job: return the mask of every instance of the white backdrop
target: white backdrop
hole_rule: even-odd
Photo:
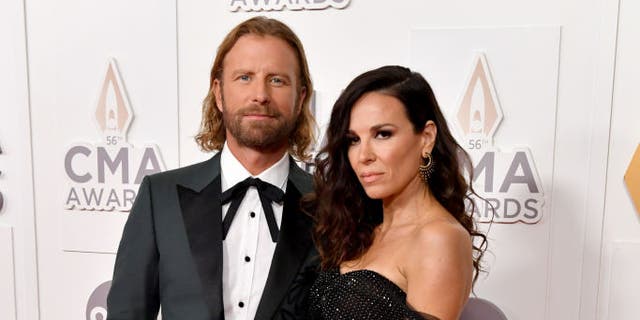
[[[640,23],[637,19],[637,15],[640,11],[640,5],[637,1],[621,0],[615,73],[615,83],[611,113],[611,122],[607,170],[605,210],[603,220],[603,241],[600,279],[601,293],[598,303],[600,307],[598,311],[599,318],[608,319],[633,319],[637,317],[636,307],[640,297],[637,287],[640,282],[640,246],[640,214],[630,200],[630,194],[622,179],[631,163],[632,156],[640,146],[640,131],[638,126],[640,118],[640,92],[636,89],[640,79],[640,66],[637,60],[640,53],[640,43],[636,40],[640,34]]]
[[[105,282],[111,278],[115,250],[127,212],[65,209],[71,179],[65,171],[65,156],[73,145],[106,143],[96,118],[96,107],[109,58],[114,57],[133,119],[124,136],[133,149],[153,143],[165,169],[183,166],[211,156],[200,152],[192,140],[200,122],[201,102],[207,92],[209,72],[217,46],[230,27],[258,13],[280,19],[292,27],[305,45],[315,86],[317,117],[321,128],[326,124],[331,107],[342,88],[358,73],[386,64],[402,64],[420,71],[432,84],[450,122],[477,52],[484,52],[498,100],[504,116],[493,137],[494,146],[502,150],[527,146],[545,198],[541,218],[534,224],[493,224],[490,233],[489,273],[478,281],[476,294],[495,303],[512,319],[633,319],[637,295],[629,294],[626,284],[640,281],[634,271],[639,267],[640,222],[621,179],[640,139],[637,129],[638,69],[634,60],[640,52],[637,42],[640,26],[634,19],[640,7],[633,0],[447,1],[417,1],[353,0],[343,9],[254,12],[230,12],[228,0],[156,1],[82,1],[6,0],[0,6],[1,71],[0,84],[0,190],[6,203],[0,213],[0,255],[6,257],[0,264],[0,319],[88,319],[87,310],[99,310]],[[82,156],[74,157],[73,168],[80,174],[97,169]],[[119,177],[123,164],[107,177]],[[94,175],[89,185],[101,187]]]
[[[22,1],[1,1],[0,6],[0,42],[2,46],[0,53],[0,147],[0,190],[3,200],[0,215],[0,319],[33,319],[38,319],[38,285],[36,259],[36,246],[34,212],[34,198],[32,174],[30,111],[29,107],[28,66],[25,24],[25,13]]]

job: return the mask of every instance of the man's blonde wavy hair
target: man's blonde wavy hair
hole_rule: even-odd
[[[289,138],[289,153],[300,161],[307,161],[311,158],[308,149],[315,140],[314,136],[315,122],[309,106],[313,92],[313,88],[306,58],[302,44],[293,31],[285,24],[277,20],[264,17],[255,17],[241,23],[229,32],[219,47],[211,70],[209,91],[203,103],[203,116],[199,133],[194,138],[203,151],[221,150],[225,142],[226,130],[222,117],[222,113],[218,108],[214,94],[213,84],[215,79],[222,80],[222,70],[224,59],[227,54],[241,37],[249,34],[261,36],[271,36],[281,39],[290,45],[296,55],[300,72],[299,77],[299,85],[297,89],[299,95],[304,87],[307,91],[293,132]]]

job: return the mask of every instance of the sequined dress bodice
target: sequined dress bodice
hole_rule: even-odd
[[[395,284],[383,276],[374,271],[368,270],[358,270],[340,274],[337,270],[320,273],[310,292],[310,319],[315,320],[378,320],[401,319],[412,320],[417,319],[422,320],[431,318],[422,316],[407,305],[406,300],[406,294]]]

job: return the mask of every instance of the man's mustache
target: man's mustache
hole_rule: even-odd
[[[257,106],[251,106],[240,109],[237,113],[240,115],[244,116],[254,114],[258,114],[267,116],[272,117],[279,117],[283,114],[276,109],[272,108],[268,106],[259,106],[255,105]]]

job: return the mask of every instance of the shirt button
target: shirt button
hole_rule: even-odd
[[[240,301],[238,304],[239,307],[242,308],[244,307],[244,302]]]
[[[252,259],[248,256],[245,256],[244,260],[246,261],[244,262],[250,262],[251,260]]]
[[[256,212],[250,212],[250,217],[253,218],[254,218],[256,214],[254,213]]]

